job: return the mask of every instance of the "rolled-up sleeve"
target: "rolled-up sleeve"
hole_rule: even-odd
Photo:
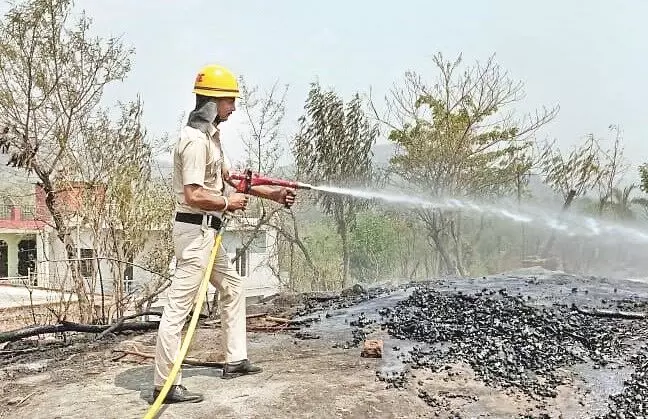
[[[206,162],[206,146],[200,141],[193,140],[188,142],[180,154],[181,155],[182,169],[182,177],[183,185],[196,184],[204,187]]]

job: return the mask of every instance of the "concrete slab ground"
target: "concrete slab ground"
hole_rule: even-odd
[[[28,306],[31,304],[37,305],[42,304],[55,303],[63,300],[68,301],[71,297],[72,301],[76,301],[76,297],[67,293],[63,293],[55,291],[35,288],[31,289],[21,286],[6,285],[0,284],[0,309],[5,308],[11,308],[23,306]]]

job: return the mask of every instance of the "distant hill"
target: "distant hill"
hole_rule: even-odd
[[[374,154],[373,163],[378,166],[387,166],[396,149],[393,144],[379,144],[374,146],[372,150]],[[173,163],[168,157],[156,159],[157,168],[153,171],[155,176],[159,176],[170,177],[173,169]],[[286,174],[290,173],[294,173],[296,167],[292,164],[278,167],[277,172]]]

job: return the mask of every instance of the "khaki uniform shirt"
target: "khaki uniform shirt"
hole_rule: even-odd
[[[184,185],[195,184],[199,185],[215,196],[222,196],[225,191],[225,185],[222,174],[229,172],[230,164],[221,147],[218,127],[211,125],[209,137],[201,131],[185,125],[181,130],[180,137],[174,149],[173,189],[175,196],[175,208],[177,212],[187,212],[192,213],[222,215],[219,211],[211,212],[187,205],[184,196]]]

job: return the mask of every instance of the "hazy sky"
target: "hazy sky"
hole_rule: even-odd
[[[78,8],[85,8],[95,20],[95,30],[102,34],[122,34],[125,42],[137,49],[133,70],[126,83],[110,93],[116,98],[127,99],[140,92],[145,102],[146,121],[152,133],[175,132],[181,113],[190,111],[193,104],[191,89],[196,70],[208,62],[219,62],[263,88],[269,88],[275,80],[290,85],[285,134],[292,135],[310,83],[317,77],[325,86],[332,86],[347,97],[356,90],[366,93],[371,85],[380,96],[410,68],[434,77],[430,56],[438,51],[450,57],[462,52],[466,61],[483,60],[495,52],[497,61],[515,78],[524,82],[527,94],[522,110],[560,104],[560,115],[541,134],[570,145],[588,133],[609,138],[608,124],[619,124],[623,129],[627,156],[636,164],[648,160],[645,99],[648,95],[648,2],[644,0],[575,0],[532,2],[515,0],[431,1],[402,0],[397,2],[333,0],[315,2],[290,0],[263,1],[259,0],[222,1],[176,0],[82,0],[76,3]],[[243,155],[235,129],[238,116],[223,128],[223,142],[235,161]]]

